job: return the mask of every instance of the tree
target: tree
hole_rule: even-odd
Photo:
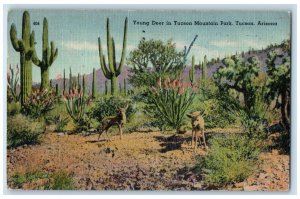
[[[249,110],[254,106],[255,102],[255,93],[258,87],[255,83],[255,81],[258,76],[260,69],[260,65],[259,60],[255,57],[250,57],[247,61],[237,56],[233,56],[230,58],[225,58],[223,61],[224,67],[220,67],[214,75],[214,79],[220,90],[227,92],[232,89],[242,94],[245,108]]]
[[[184,52],[178,52],[176,49],[176,44],[169,40],[165,43],[160,40],[153,40],[155,39],[148,40],[142,39],[139,44],[137,49],[133,50],[129,55],[128,64],[134,66],[131,70],[132,74],[129,80],[131,84],[135,86],[148,85],[154,85],[158,77],[162,77],[169,74],[173,74],[177,72],[182,70],[184,66]]]
[[[268,95],[269,100],[273,100],[276,99],[276,103],[275,108],[280,108],[282,122],[285,128],[288,130],[290,129],[290,112],[291,96],[290,98],[291,92],[291,73],[290,50],[290,46],[289,42],[284,42],[282,48],[284,53],[287,53],[287,55],[284,59],[282,54],[280,55],[274,51],[269,51],[268,58],[266,62],[267,66],[267,71],[268,77],[267,86],[269,90]]]

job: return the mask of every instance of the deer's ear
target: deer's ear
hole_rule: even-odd
[[[192,115],[190,113],[185,115],[187,115],[187,117],[192,118]]]

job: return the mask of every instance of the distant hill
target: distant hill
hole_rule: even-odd
[[[267,55],[269,51],[274,50],[284,56],[280,59],[276,61],[279,63],[284,57],[288,56],[283,51],[280,45],[272,45],[267,48],[260,50],[252,50],[238,54],[246,60],[252,56],[256,56],[260,60],[261,66],[261,71],[266,71],[266,65]],[[105,88],[105,81],[108,80],[108,90],[110,90],[110,81],[105,78],[100,67],[96,71],[96,86],[97,92],[104,92]],[[208,62],[207,69],[207,78],[212,77],[213,73],[221,66],[224,66],[220,58],[219,61],[215,61],[218,59],[213,59]],[[123,88],[125,78],[126,80],[130,74],[130,66],[124,66],[122,72],[118,78],[117,86],[119,90],[119,82]],[[87,92],[91,92],[93,74],[91,73],[86,75],[85,76],[86,84],[86,88]],[[63,79],[52,80],[52,85],[54,88],[57,83],[59,88],[61,91],[63,88]],[[184,70],[183,75],[183,79],[188,80],[189,71],[191,66],[189,64]],[[197,79],[201,78],[201,72],[196,64],[195,77]],[[69,88],[69,80],[70,79],[66,78],[66,87]],[[130,89],[130,86],[127,80],[127,89]],[[82,76],[80,76],[80,81],[82,81]],[[39,83],[34,86],[39,86]],[[68,73],[66,75],[68,78]]]

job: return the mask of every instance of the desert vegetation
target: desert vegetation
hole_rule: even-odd
[[[198,35],[183,49],[176,48],[176,42],[171,40],[164,42],[158,39],[141,39],[138,46],[130,52],[126,52],[127,42],[128,18],[125,19],[122,48],[119,63],[110,26],[110,20],[106,19],[107,55],[105,57],[100,36],[98,39],[99,65],[91,71],[91,81],[87,81],[88,74],[72,74],[72,70],[62,66],[63,77],[56,79],[49,79],[49,71],[53,62],[60,58],[59,49],[55,48],[54,41],[49,44],[48,31],[52,31],[48,24],[44,17],[42,41],[43,56],[40,60],[35,53],[35,34],[30,28],[30,12],[24,11],[22,27],[17,27],[12,23],[10,32],[11,44],[17,53],[10,56],[20,56],[20,66],[9,66],[7,77],[7,167],[9,188],[16,189],[70,190],[74,189],[91,190],[270,190],[284,191],[289,189],[289,176],[291,81],[290,40],[284,41],[261,50],[251,50],[222,58],[218,57],[210,60],[206,56],[202,58],[190,54]],[[203,120],[201,130],[206,139],[207,146],[192,147],[192,130],[196,129],[187,113],[200,112]],[[32,67],[39,67],[41,71],[41,82],[37,85],[32,84]],[[97,84],[97,71],[103,73],[105,80],[104,90],[100,90]],[[22,38],[18,39],[17,29],[22,29]],[[129,75],[121,80],[120,76],[126,71]],[[105,130],[107,135],[97,138]],[[203,60],[196,65],[195,59]]]

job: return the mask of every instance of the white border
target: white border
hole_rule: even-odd
[[[155,3],[158,5],[111,5],[124,2],[113,0],[109,1],[110,5],[88,5],[98,3],[97,1],[85,0],[77,0],[76,3],[86,5],[67,5],[67,3],[74,3],[74,1],[50,0],[41,2],[37,0],[27,0],[26,3],[18,0],[4,0],[2,4],[24,4],[22,5],[5,5],[1,6],[0,11],[4,14],[0,17],[3,24],[1,31],[0,43],[4,43],[0,50],[0,58],[3,67],[0,67],[0,72],[2,79],[0,82],[0,91],[1,95],[0,102],[3,106],[0,106],[0,126],[4,127],[1,135],[0,136],[1,143],[0,147],[5,150],[4,138],[6,111],[6,94],[6,67],[6,52],[7,46],[6,31],[6,18],[9,7],[20,8],[53,8],[57,9],[58,5],[51,5],[48,3],[63,4],[65,5],[59,5],[59,8],[71,8],[80,9],[84,8],[89,9],[101,8],[108,9],[126,9],[130,8],[135,9],[151,9],[208,9],[238,9],[242,8],[247,10],[252,9],[259,10],[263,9],[274,10],[288,9],[293,10],[292,17],[293,17],[292,26],[293,30],[292,45],[292,98],[292,112],[293,118],[292,127],[293,131],[292,144],[298,150],[293,150],[291,157],[292,161],[296,159],[299,146],[296,146],[296,137],[299,144],[299,136],[296,136],[297,133],[297,125],[298,121],[297,116],[298,108],[297,103],[298,93],[296,89],[299,81],[298,81],[297,77],[299,70],[297,70],[297,56],[296,52],[299,42],[296,37],[299,27],[299,16],[296,17],[296,10],[299,6],[297,0],[288,0],[279,2],[275,2],[270,0],[253,0],[246,5],[230,5],[230,3],[241,3],[237,1],[226,1],[226,5],[224,5],[224,1],[218,0],[205,1],[206,5],[165,5],[166,2],[161,0],[160,1],[156,0],[149,1],[146,3]],[[124,198],[141,197],[136,194],[153,194],[157,195],[162,194],[164,198],[168,194],[172,194],[172,198],[177,197],[181,197],[185,194],[192,198],[195,197],[203,197],[204,195],[209,198],[214,197],[230,198],[243,197],[270,197],[274,198],[281,197],[296,198],[299,194],[299,189],[296,188],[297,179],[299,179],[299,172],[293,172],[291,176],[293,185],[291,192],[271,192],[263,193],[251,192],[249,193],[243,192],[162,192],[85,192],[76,191],[74,192],[61,192],[55,191],[50,192],[51,195],[44,195],[41,197],[52,198],[56,197],[56,194],[64,194],[64,197],[69,198],[80,198],[85,195],[88,195],[93,198],[100,197],[94,194],[115,194],[120,195],[125,194]],[[6,169],[5,154],[3,150],[0,154],[0,188],[1,194],[8,194],[7,190],[3,189],[5,185],[5,175]],[[18,195],[3,195],[3,198],[40,198],[40,194],[50,193],[48,192],[23,191]],[[268,3],[279,4],[286,3],[296,4],[297,8],[290,5],[252,5],[255,4],[265,4]],[[193,4],[197,3],[196,1],[186,0],[183,2],[176,2],[172,1],[171,3],[188,3]],[[138,1],[133,1],[131,0],[126,3],[141,3]],[[295,162],[292,162],[292,169],[296,169]],[[299,157],[296,164],[299,165]],[[113,197],[110,195],[104,195],[107,197]],[[145,195],[142,197],[153,197],[149,196]],[[219,4],[214,6],[211,4]],[[199,194],[197,195],[189,195],[191,194]]]

